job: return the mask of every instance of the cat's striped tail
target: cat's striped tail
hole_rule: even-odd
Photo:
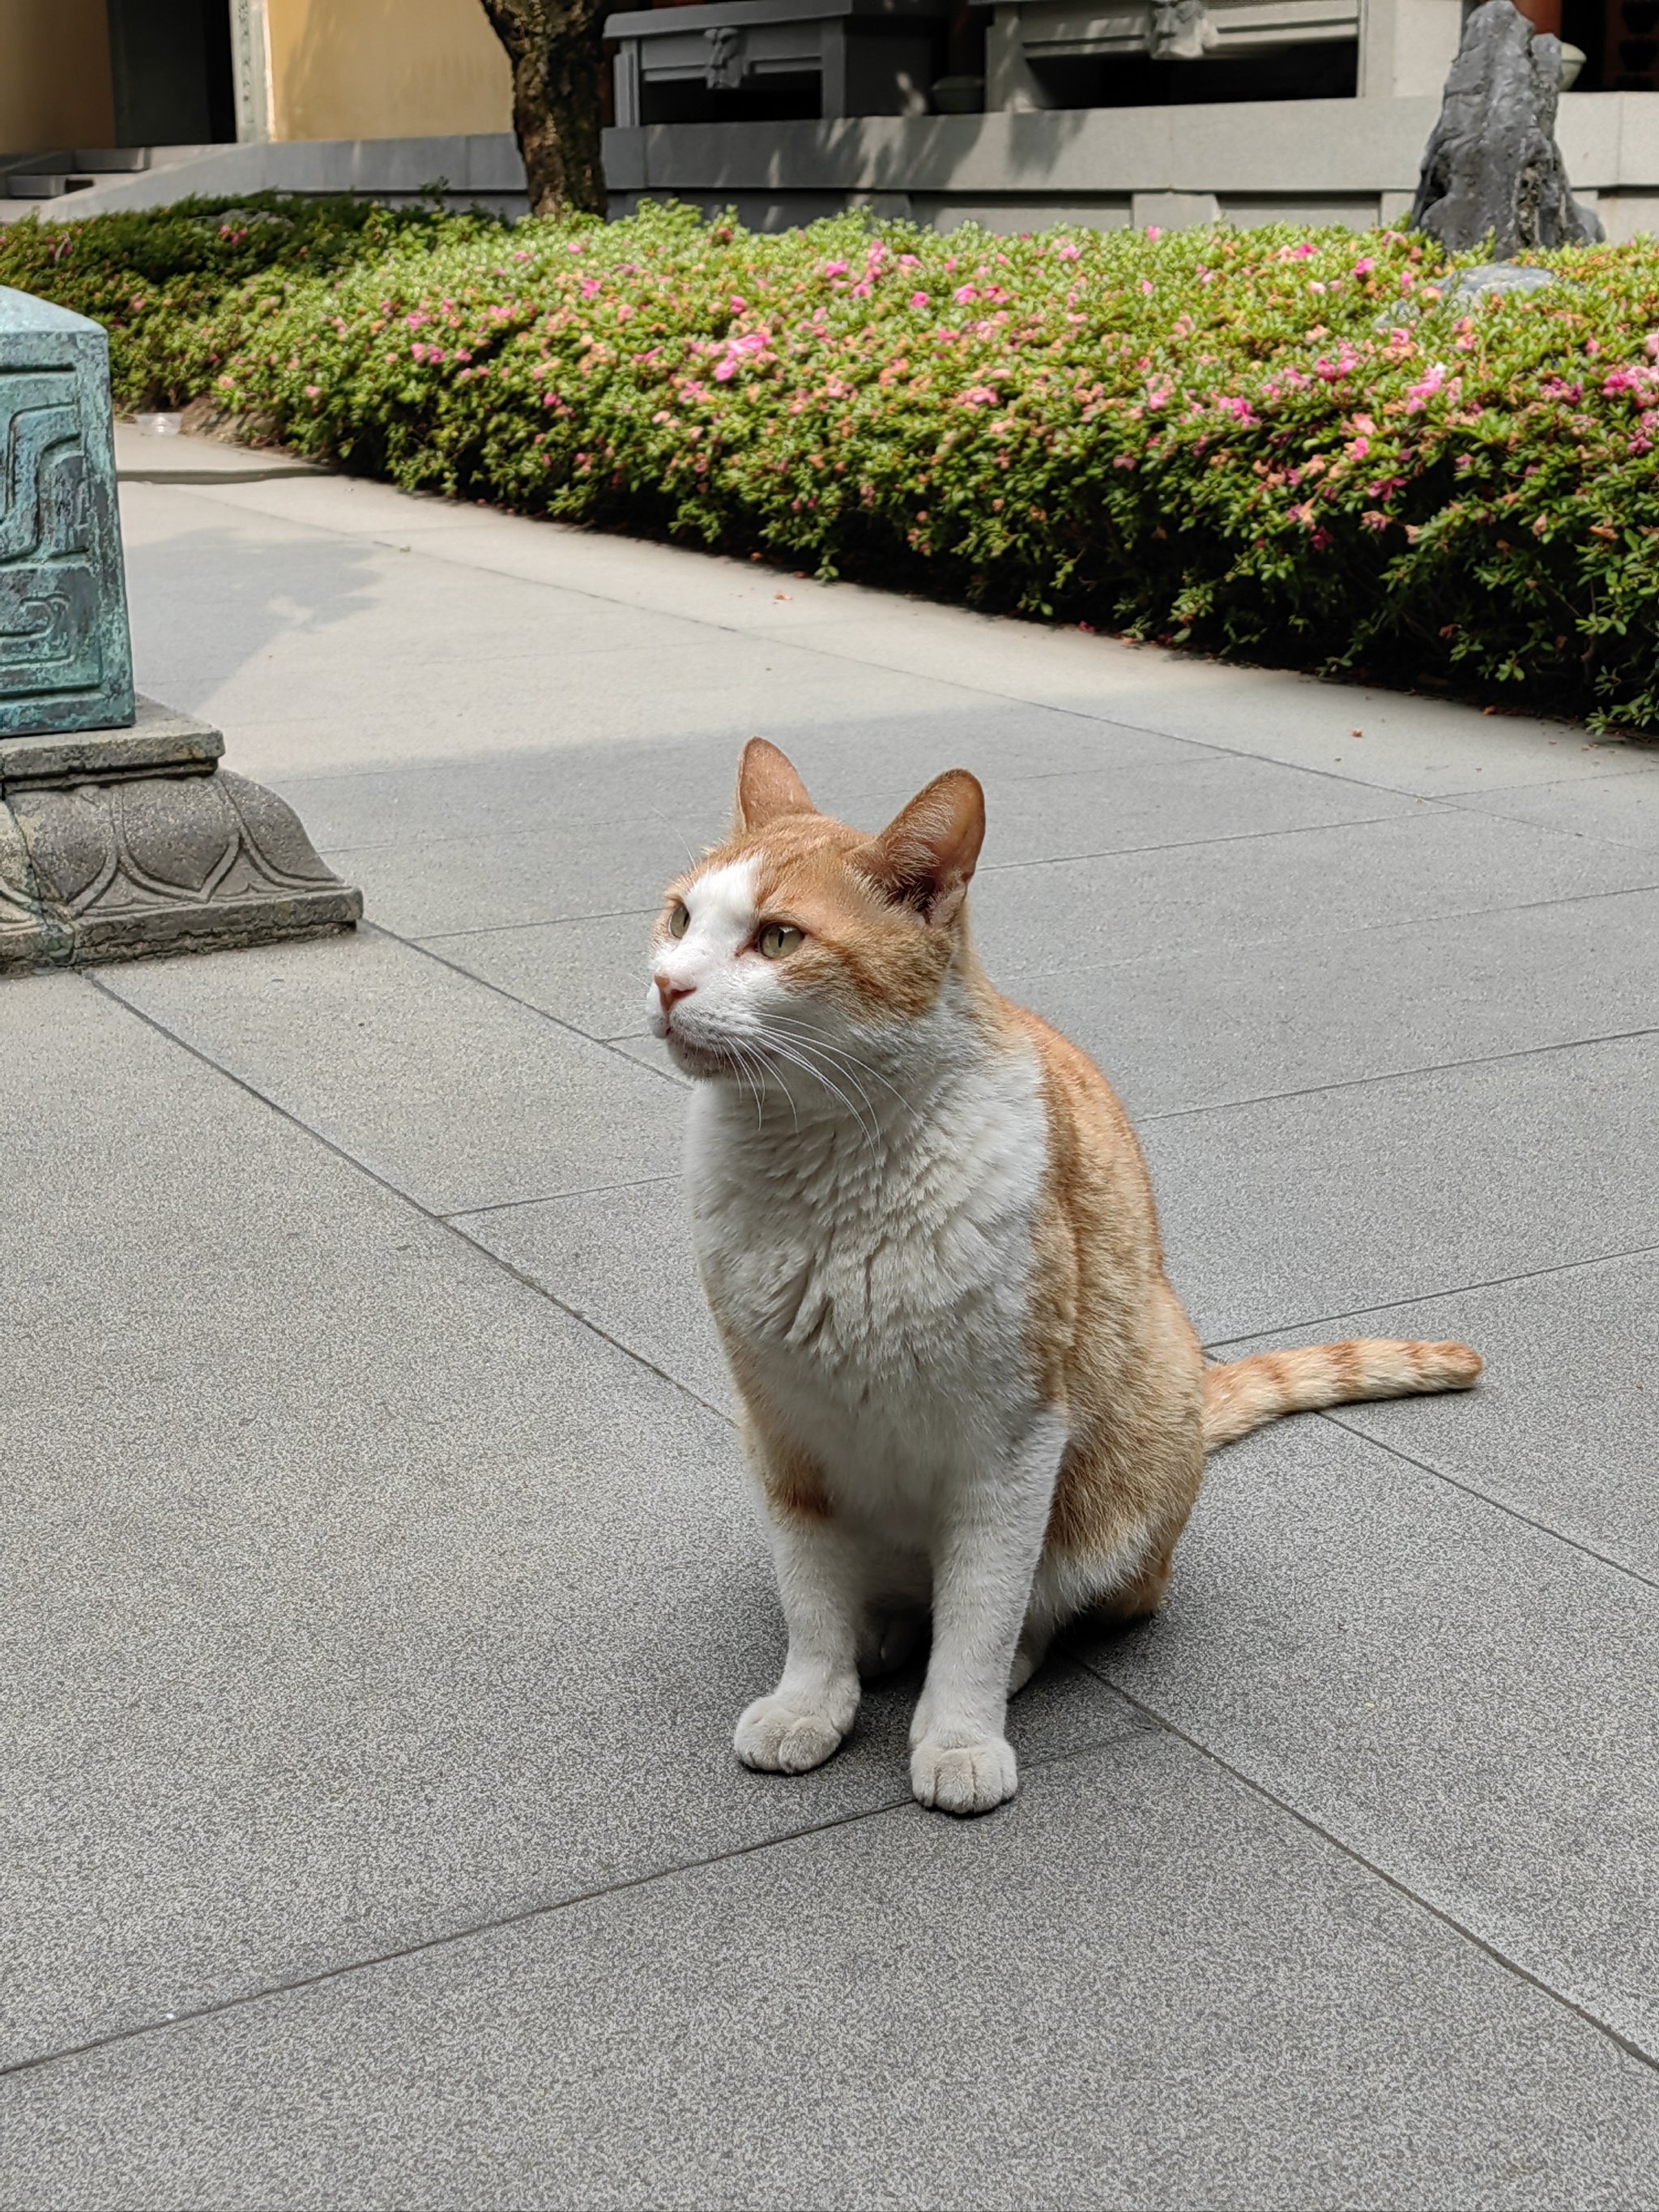
[[[1357,1401],[1468,1389],[1482,1372],[1483,1360],[1471,1347],[1460,1342],[1352,1340],[1326,1345],[1262,1352],[1206,1370],[1202,1429],[1206,1451],[1222,1446],[1286,1413]]]

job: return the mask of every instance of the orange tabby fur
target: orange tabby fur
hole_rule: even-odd
[[[1139,1146],[1107,1079],[1080,1049],[992,987],[969,941],[965,899],[985,826],[980,785],[963,770],[938,778],[877,838],[822,816],[784,756],[758,739],[744,753],[732,835],[673,887],[655,941],[659,1030],[697,1075],[721,1074],[716,1031],[700,1042],[683,1014],[705,971],[685,964],[668,922],[705,889],[804,934],[776,969],[739,969],[757,939],[727,951],[703,983],[747,972],[788,1036],[808,1034],[775,1010],[806,1006],[854,1036],[897,1040],[889,1072],[902,1067],[903,1038],[949,1006],[950,1030],[994,1090],[997,1069],[1034,1069],[1046,1159],[1014,1264],[1025,1269],[1023,1369],[1034,1410],[1061,1437],[1012,1675],[1018,1688],[1066,1617],[1091,1605],[1135,1618],[1162,1602],[1175,1547],[1197,1497],[1206,1452],[1284,1413],[1364,1399],[1468,1387],[1481,1371],[1480,1358],[1465,1345],[1362,1340],[1265,1353],[1210,1368],[1166,1276],[1152,1189]],[[801,1434],[737,1307],[726,1273],[704,1259],[705,1279],[746,1415],[751,1455],[780,1541],[785,1602],[842,1518],[864,1530],[872,1509],[836,1473],[830,1443]],[[805,1717],[790,1735],[788,1673],[777,1697],[754,1706],[739,1729],[739,1749],[750,1763],[795,1769],[827,1755],[851,1721],[845,1690],[789,1692]],[[1012,1790],[1012,1753],[993,1779],[951,1779],[948,1742],[916,1786],[924,1802],[977,1810]],[[848,1133],[847,1175],[870,1174]],[[986,1723],[973,1757],[1000,1740]],[[862,1355],[879,1369],[884,1347],[876,1342]],[[846,1066],[876,1068],[839,1046]],[[837,1668],[812,1662],[826,1681]]]

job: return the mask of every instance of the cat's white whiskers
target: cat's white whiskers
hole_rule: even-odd
[[[763,1066],[757,1072],[754,1055],[733,1042],[730,1045],[738,1073],[753,1097],[757,1113],[757,1133],[761,1133],[764,1126]]]
[[[768,1017],[768,1031],[785,1034],[795,1040],[809,1042],[818,1051],[860,1072],[879,1084],[908,1109],[914,1110],[912,1101],[871,1063],[853,1054],[842,1045],[830,1045],[820,1034],[804,1024],[793,1024],[776,1015]]]
[[[869,1096],[851,1070],[840,1063],[830,1048],[815,1040],[801,1037],[782,1038],[769,1030],[765,1033],[765,1042],[781,1055],[787,1052],[794,1057],[798,1065],[805,1065],[822,1058],[835,1073],[852,1086],[872,1118],[872,1125],[877,1122],[876,1109]]]
[[[873,1121],[867,1121],[845,1093],[825,1073],[790,1044],[777,1039],[769,1048],[782,1060],[799,1068],[815,1080],[838,1103],[870,1146],[879,1146],[879,1131]]]

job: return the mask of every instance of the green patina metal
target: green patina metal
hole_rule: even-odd
[[[118,509],[106,333],[97,324],[25,293],[0,287],[0,738],[127,726],[135,719],[131,658]]]

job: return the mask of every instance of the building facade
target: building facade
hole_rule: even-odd
[[[946,228],[966,220],[1010,231],[1062,219],[1095,225],[1398,221],[1407,208],[1469,0],[659,0],[611,17],[615,118],[604,143],[613,212],[672,196],[772,228],[855,204]],[[478,0],[0,0],[0,216],[150,204],[195,192],[358,190],[395,199],[444,179],[453,198],[521,210],[522,175],[511,136],[508,66]],[[1659,0],[1524,0],[1524,13],[1565,40],[1572,86],[1563,96],[1559,135],[1573,184],[1615,239],[1659,228]]]

